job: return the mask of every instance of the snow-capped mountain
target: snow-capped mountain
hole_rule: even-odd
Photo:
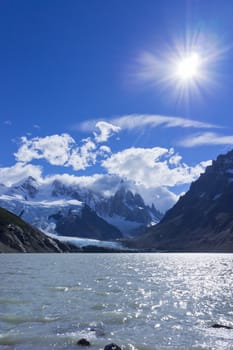
[[[94,208],[97,213],[101,216],[108,222],[118,227],[124,234],[131,235],[135,235],[140,232],[141,234],[145,227],[152,226],[159,222],[162,216],[162,215],[159,211],[155,209],[154,205],[150,206],[145,204],[143,199],[138,193],[134,194],[122,184],[119,188],[114,195],[109,198],[96,202]]]
[[[161,219],[162,214],[156,210],[154,206],[146,205],[140,195],[132,192],[126,187],[124,183],[120,184],[118,190],[111,196],[107,197],[100,193],[95,192],[87,188],[81,188],[77,185],[70,185],[58,180],[40,184],[32,177],[28,177],[27,179],[10,187],[0,186],[0,205],[19,216],[26,221],[47,233],[68,236],[82,237],[103,240],[113,240],[127,236],[132,236],[142,232],[147,227],[155,224]]]

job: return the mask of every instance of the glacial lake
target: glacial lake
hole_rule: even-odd
[[[87,338],[91,343],[90,350],[104,349],[105,344],[113,342],[121,346],[122,350],[211,349],[233,349],[233,329],[219,328],[211,328],[214,323],[233,327],[233,254],[154,254],[147,254],[0,254],[0,350],[16,350],[83,349],[75,344],[81,338]]]

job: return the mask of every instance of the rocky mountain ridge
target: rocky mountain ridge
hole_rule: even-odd
[[[178,200],[178,201],[165,215],[158,225],[148,229],[147,233],[135,242],[135,246],[142,248],[164,251],[204,251],[233,252],[233,151],[229,151],[226,155],[221,155],[214,161],[211,166],[207,167],[205,172],[200,176],[198,180],[192,183],[188,192]]]

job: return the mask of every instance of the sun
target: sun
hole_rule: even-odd
[[[201,58],[199,54],[195,52],[193,52],[180,59],[176,64],[175,75],[176,79],[183,81],[181,82],[187,82],[185,83],[196,81],[200,78],[201,74]]]
[[[222,63],[231,46],[224,46],[213,36],[201,31],[196,32],[194,31],[190,32],[188,31],[180,38],[171,37],[170,40],[150,51],[143,51],[137,60],[136,70],[136,78],[141,82],[145,82],[150,89],[154,89],[156,93],[163,94],[167,98],[171,98],[176,103],[185,103],[187,107],[189,102],[200,99],[204,100],[207,93],[211,93],[221,86],[219,78],[221,77]]]

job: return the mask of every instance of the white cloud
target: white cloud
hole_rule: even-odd
[[[206,132],[204,133],[194,134],[186,138],[179,142],[179,146],[180,145],[184,147],[193,147],[207,145],[233,145],[233,135],[225,136],[221,135],[211,132]]]
[[[103,158],[107,158],[111,153],[111,148],[108,146],[104,145],[100,147],[99,150],[99,155]]]
[[[180,117],[176,117],[159,115],[139,114],[141,115],[135,114],[130,115],[122,116],[110,119],[109,122],[122,130],[130,130],[139,129],[143,127],[147,127],[154,128],[161,126],[168,128],[180,127],[183,128],[195,128],[204,129],[217,128],[218,126],[212,124],[189,119]],[[97,123],[107,123],[102,121],[102,122],[95,120],[88,120],[77,126],[83,131],[93,131]]]
[[[66,166],[70,166],[75,170],[85,170],[88,166],[93,165],[96,163],[97,152],[96,151],[96,146],[92,141],[90,138],[83,140],[83,144],[81,147],[73,149],[68,160],[66,164]]]
[[[93,141],[89,138],[88,138],[84,140],[83,139],[84,143],[80,148],[80,153],[83,158],[87,159],[89,158],[95,160],[95,154],[93,157],[92,151],[94,151],[96,150],[96,146]]]
[[[28,163],[36,159],[45,159],[49,164],[58,166],[71,167],[75,170],[84,170],[88,167],[93,165],[97,162],[97,157],[106,158],[111,153],[111,149],[107,146],[102,146],[98,147],[91,138],[82,139],[80,145],[77,145],[76,141],[68,134],[62,134],[60,135],[53,135],[42,138],[37,137],[30,139],[26,137],[21,137],[21,145],[15,155],[17,161],[25,163]]]
[[[181,162],[182,158],[178,155],[174,155],[169,149],[156,147],[154,148],[130,148],[112,155],[112,156],[102,162],[102,166],[111,174],[118,175],[127,179],[133,181],[137,184],[143,185],[146,188],[165,187],[171,187],[183,184],[187,184],[196,179],[205,168],[205,163],[200,163],[194,167],[190,167],[186,164]]]
[[[169,163],[170,164],[175,166],[177,165],[181,162],[182,158],[179,154],[174,154],[174,156],[173,154],[171,158],[170,156]]]
[[[97,142],[106,142],[114,133],[118,133],[120,131],[120,127],[109,123],[104,121],[98,121],[95,126],[98,131],[97,132],[95,131],[94,133],[96,143]]]
[[[33,177],[39,181],[41,180],[42,170],[40,166],[35,166],[30,164],[26,164],[19,162],[17,163],[11,167],[0,168],[0,183],[9,186],[26,178],[29,176]]]
[[[212,128],[217,126],[207,123],[189,119],[180,117],[176,117],[159,115],[150,115],[147,114],[143,115],[133,115],[123,116],[118,118],[112,119],[112,122],[119,126],[123,129],[128,129],[130,130],[144,126],[157,127],[161,125],[167,128],[179,127],[186,128]]]
[[[66,134],[56,135],[47,136],[43,138],[35,137],[30,140],[25,137],[20,138],[22,144],[18,151],[15,155],[17,161],[25,162],[29,162],[35,159],[40,159],[45,158],[50,164],[55,165],[65,165],[69,159],[71,150],[75,145],[75,141],[70,135]]]

